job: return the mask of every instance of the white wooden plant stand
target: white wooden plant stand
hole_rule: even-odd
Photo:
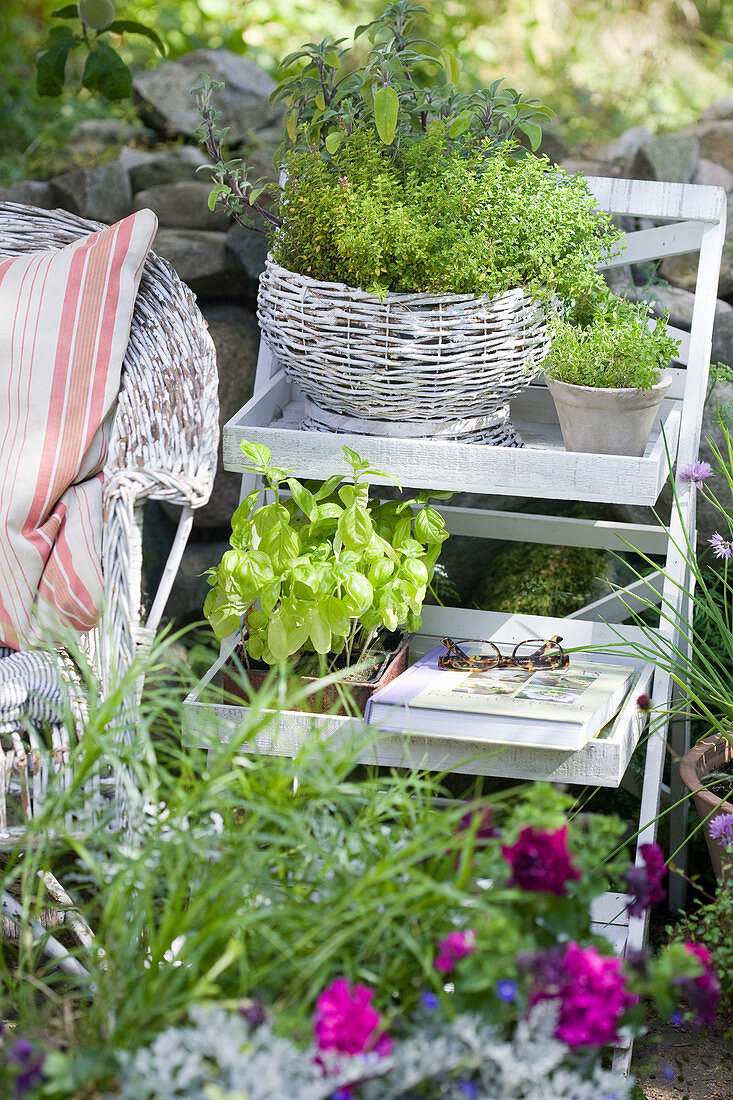
[[[535,382],[513,402],[512,418],[527,445],[521,449],[422,440],[299,431],[304,401],[262,343],[253,398],[224,426],[224,467],[243,471],[243,495],[252,487],[239,446],[242,439],[269,445],[274,462],[303,478],[324,479],[343,468],[342,445],[347,443],[375,467],[397,474],[402,486],[546,499],[654,505],[670,473],[670,459],[680,469],[697,459],[726,216],[725,192],[719,188],[599,178],[588,179],[600,207],[610,213],[648,220],[649,227],[626,234],[625,248],[608,266],[648,261],[683,253],[700,252],[691,333],[668,329],[681,345],[673,382],[642,458],[565,453],[553,405],[543,381]],[[695,485],[677,482],[680,512],[673,511],[667,530],[659,524],[630,524],[445,506],[440,509],[452,534],[624,551],[626,541],[642,552],[666,557],[664,573],[589,605],[563,620],[426,606],[414,656],[426,651],[443,637],[501,637],[508,642],[560,633],[568,647],[589,645],[597,648],[617,643],[620,630],[629,641],[643,641],[639,628],[613,626],[627,618],[636,594],[648,601],[655,588],[666,609],[658,627],[661,634],[683,645],[679,627],[670,617],[689,622],[692,595],[688,568],[679,547],[695,542]],[[635,705],[638,694],[649,693],[656,708],[670,701],[672,684],[664,671],[637,661],[637,676],[624,707],[602,734],[577,752],[488,745],[468,740],[388,735],[362,757],[364,762],[388,765],[412,764],[431,769],[618,788],[644,729],[644,717]],[[257,746],[261,751],[291,756],[312,733],[315,720],[322,735],[344,736],[353,720],[281,711]],[[654,840],[662,787],[667,732],[656,725],[649,734],[641,800],[638,844]],[[622,895],[602,897],[594,918],[619,951],[642,946],[647,928],[645,918],[627,919]],[[187,701],[187,729],[191,735],[211,718],[211,706],[200,701],[200,690],[215,677],[230,653],[228,648]],[[214,706],[222,738],[243,719],[243,707]],[[671,852],[684,840],[684,813],[673,820]],[[631,1050],[619,1053],[620,1064],[627,1069]],[[682,729],[679,740],[689,739],[689,729]]]

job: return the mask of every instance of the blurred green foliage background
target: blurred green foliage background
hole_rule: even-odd
[[[553,125],[571,144],[605,142],[631,125],[643,124],[656,131],[676,129],[692,121],[710,101],[733,90],[733,0],[445,0],[429,6],[431,35],[456,53],[462,65],[464,88],[486,84],[501,76],[525,94],[541,96],[558,115]],[[273,72],[281,56],[308,40],[351,35],[356,24],[367,21],[384,8],[385,0],[133,0],[117,3],[118,17],[137,19],[155,28],[174,57],[201,47],[226,47],[249,56]],[[29,174],[40,178],[54,173],[54,156],[80,118],[133,112],[131,105],[112,107],[83,91],[66,93],[61,100],[39,99],[35,92],[35,59],[61,0],[3,0],[0,16],[0,117],[3,121],[3,152],[0,158],[0,184]],[[151,42],[130,38],[118,45],[126,61],[134,66],[154,66],[160,61]]]

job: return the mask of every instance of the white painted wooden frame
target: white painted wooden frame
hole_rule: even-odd
[[[611,267],[700,251],[690,334],[669,328],[681,344],[672,387],[642,459],[565,453],[554,411],[541,379],[513,402],[512,418],[528,445],[517,450],[459,443],[300,432],[301,398],[262,344],[252,400],[224,427],[224,466],[243,472],[243,494],[251,486],[238,445],[243,438],[269,445],[275,462],[305,477],[324,478],[346,467],[340,451],[345,442],[379,468],[395,472],[403,486],[445,488],[474,493],[654,505],[676,459],[678,470],[697,459],[708,375],[720,261],[725,237],[726,197],[721,188],[590,177],[588,182],[601,208],[611,213],[654,220],[659,225],[626,235],[626,247],[606,266]],[[680,546],[695,542],[695,485],[677,482],[679,509],[673,509],[668,532],[658,525],[617,524],[445,506],[442,510],[450,530],[474,536],[623,549],[622,538],[647,554],[665,556],[664,572],[620,595],[595,603],[558,624],[557,633],[596,644],[610,628],[606,624],[624,616],[626,601],[664,600],[668,618],[660,622],[661,635],[677,640],[679,633],[670,617],[687,615],[692,596],[691,582]],[[389,738],[375,751],[380,762],[393,764],[417,757],[426,766],[455,766],[462,770],[560,781],[619,784],[632,749],[641,735],[636,708],[627,706],[614,724],[610,747],[599,742],[575,754],[512,750],[500,754],[438,746]],[[656,835],[666,740],[659,729],[649,737],[640,811],[638,843],[651,842]],[[445,632],[489,637],[498,622],[495,613],[425,608],[422,645]],[[639,949],[645,936],[645,920],[620,918],[618,894],[602,908],[613,938]],[[294,752],[310,727],[302,715],[285,714],[272,736],[269,751]],[[655,706],[666,706],[671,694],[670,678],[658,668],[649,687]],[[189,729],[195,731],[201,705],[196,694],[189,697]],[[632,696],[652,679],[649,669],[641,668]],[[329,730],[341,735],[343,719],[328,719]],[[225,725],[238,717],[222,707],[218,716]],[[679,839],[685,823],[677,816],[672,837]],[[624,627],[625,637],[634,638],[633,628]]]

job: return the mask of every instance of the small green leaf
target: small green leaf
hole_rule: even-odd
[[[51,16],[53,17],[65,19],[74,19],[79,18],[79,13],[78,4],[74,3],[55,10],[51,12]]]
[[[208,196],[207,203],[209,210],[213,211],[219,198],[225,194],[231,193],[231,188],[225,185],[218,185],[212,189]]]
[[[537,151],[541,143],[542,137],[542,131],[541,126],[536,123],[530,122],[520,122],[517,128],[525,134],[529,140],[532,151]]]
[[[330,155],[334,155],[343,142],[343,134],[337,130],[333,130],[325,137],[325,146]]]
[[[325,98],[323,92],[319,92],[316,96],[314,101],[317,108],[321,111],[325,110]]]
[[[383,144],[388,145],[392,143],[395,134],[399,109],[399,100],[395,89],[389,86],[379,88],[374,96],[374,111],[375,123],[378,135]]]
[[[268,626],[267,635],[267,643],[268,647],[275,658],[281,660],[286,658],[289,654],[287,639],[287,632],[280,617],[276,615],[272,617]]]
[[[454,138],[459,137],[469,129],[473,118],[472,111],[464,111],[459,114],[449,127],[449,137]]]
[[[268,468],[271,458],[271,450],[266,445],[254,443],[242,440],[240,444],[240,448],[252,465],[256,468],[258,472],[263,472]]]
[[[460,68],[457,59],[453,53],[446,49],[442,49],[441,55],[447,81],[457,86],[460,76]]]
[[[292,478],[287,480],[287,483],[293,498],[302,512],[311,520],[315,519],[318,509],[315,498],[311,492],[296,479]]]
[[[357,550],[367,546],[371,540],[373,532],[373,527],[371,519],[367,510],[359,504],[355,503],[344,511],[338,521],[337,532],[345,547],[350,550]]]
[[[447,536],[444,519],[436,509],[427,506],[418,512],[415,518],[414,532],[417,539],[426,544],[437,541],[444,541]]]
[[[331,631],[319,614],[315,614],[312,619],[310,625],[310,639],[316,652],[323,654],[329,653],[331,646]]]
[[[361,615],[372,603],[374,596],[374,592],[371,582],[361,573],[356,571],[350,573],[346,581],[344,601],[350,613],[357,616]]]
[[[82,77],[82,86],[93,92],[97,92],[109,100],[119,100],[129,97],[132,91],[132,79],[130,71],[114,49],[105,43],[97,43],[89,52]]]
[[[49,35],[48,47],[38,58],[37,67],[36,90],[40,96],[55,97],[61,95],[64,86],[66,65],[69,53],[74,48],[79,45],[81,40],[74,36],[68,27],[53,27]]]
[[[330,595],[326,599],[323,609],[323,616],[332,633],[341,637],[345,637],[349,632],[351,624],[349,611],[344,600],[334,595]]]
[[[161,55],[165,56],[166,50],[164,44],[158,35],[153,29],[133,20],[122,19],[120,20],[115,20],[105,29],[116,34],[128,33],[141,35],[150,39],[156,46]]]

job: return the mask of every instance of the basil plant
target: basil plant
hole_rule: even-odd
[[[365,653],[381,630],[418,630],[422,604],[447,532],[441,514],[428,505],[428,497],[448,494],[420,492],[414,500],[385,500],[370,498],[369,476],[391,476],[370,467],[357,453],[344,445],[344,459],[354,473],[349,478],[337,473],[323,483],[298,481],[290,471],[272,465],[269,447],[242,441],[241,448],[249,461],[245,468],[263,477],[265,485],[249,494],[232,516],[231,547],[207,574],[211,587],[203,611],[219,639],[241,630],[247,656],[271,664],[313,652],[348,665]]]

